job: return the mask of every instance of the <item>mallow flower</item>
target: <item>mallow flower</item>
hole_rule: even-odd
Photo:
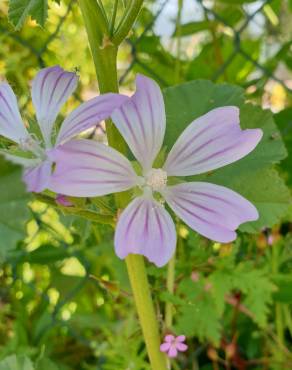
[[[237,227],[242,223],[258,219],[258,213],[255,207],[247,200],[237,193],[225,187],[201,181],[184,182],[173,184],[175,178],[205,173],[239,160],[253,150],[262,137],[262,131],[258,129],[241,130],[239,122],[239,109],[231,105],[214,109],[193,121],[182,133],[170,151],[163,166],[154,169],[153,164],[162,146],[166,127],[166,118],[163,97],[159,86],[151,79],[138,74],[136,83],[137,87],[136,93],[127,101],[114,111],[111,117],[114,123],[124,138],[141,167],[141,173],[136,173],[130,161],[116,150],[103,144],[88,140],[74,140],[66,143],[55,151],[56,168],[50,182],[50,190],[67,195],[81,197],[95,197],[136,188],[134,198],[120,215],[117,223],[114,240],[116,254],[123,259],[130,253],[144,255],[158,266],[162,266],[168,262],[174,252],[176,244],[176,231],[174,223],[162,200],[166,202],[173,212],[191,228],[200,234],[215,241],[227,243],[235,239]]]
[[[36,112],[37,121],[42,135],[42,139],[38,139],[35,134],[30,134],[23,122],[20,115],[15,95],[9,84],[4,82],[0,84],[0,134],[11,140],[18,145],[17,154],[4,150],[0,151],[7,159],[24,167],[23,179],[27,186],[28,191],[40,192],[47,188],[52,170],[53,162],[50,157],[51,150],[69,140],[81,132],[97,124],[102,120],[109,117],[113,110],[118,107],[129,98],[122,95],[116,94],[107,94],[98,96],[82,104],[70,113],[64,121],[58,134],[54,141],[53,129],[56,119],[61,107],[77,87],[78,79],[76,73],[64,71],[60,66],[55,66],[43,69],[38,73],[32,83],[32,99]]]

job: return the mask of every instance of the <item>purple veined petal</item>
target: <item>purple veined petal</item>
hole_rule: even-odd
[[[13,141],[18,143],[28,137],[28,133],[21,118],[19,111],[16,97],[12,89],[8,83],[1,83],[0,86],[0,135],[1,135]]]
[[[258,213],[256,208],[246,199],[237,193],[227,188],[210,183],[198,182],[190,182],[168,187],[162,193],[167,202],[172,209],[188,226],[196,231],[200,234],[214,241],[225,243],[233,241],[236,237],[235,231],[239,225],[248,221],[253,221],[258,219]]]
[[[47,189],[50,179],[52,171],[52,163],[50,160],[46,160],[35,167],[25,169],[23,175],[23,180],[25,183],[27,187],[27,191],[32,192],[37,192],[35,193],[41,192],[46,189]]]
[[[112,120],[128,144],[135,157],[141,164],[145,172],[151,169],[154,160],[161,148],[164,138],[166,121],[165,114],[164,100],[160,89],[156,82],[142,75],[138,75],[136,81],[136,91],[129,101],[123,105],[112,114]]]
[[[169,342],[165,342],[167,343],[162,343],[160,346],[160,350],[161,352],[165,352],[169,351],[170,347],[171,347],[171,343]]]
[[[194,121],[185,129],[176,142],[170,152],[163,168],[166,170],[169,176],[186,176],[204,173],[221,167],[234,162],[249,154],[256,146],[262,138],[262,129],[251,129],[241,130],[239,123],[239,108],[232,106],[227,106],[214,109]]]
[[[179,342],[177,343],[176,344],[176,349],[180,351],[181,352],[183,352],[187,350],[188,348],[188,346],[186,344]]]
[[[0,150],[0,154],[1,154],[9,161],[15,164],[20,165],[25,168],[28,168],[35,167],[40,164],[40,159],[38,158],[27,158],[15,155],[3,150]]]
[[[68,140],[73,137],[85,130],[97,125],[103,120],[109,117],[114,110],[119,107],[124,103],[130,99],[126,96],[118,94],[109,93],[102,95],[98,96],[82,104],[77,108],[70,113],[64,121],[59,132],[56,143],[57,145],[63,142]]]
[[[177,357],[178,353],[177,349],[175,348],[177,347],[171,346],[168,352],[168,356],[171,358],[173,358]]]
[[[32,83],[32,100],[36,110],[36,114],[39,125],[46,144],[49,148],[51,145],[51,135],[54,123],[59,112],[62,106],[77,87],[78,79],[76,73],[64,71],[60,66],[55,66],[43,69],[37,74]]]
[[[70,196],[87,197],[99,196],[127,190],[139,183],[139,179],[133,169],[131,164],[128,159],[112,148],[92,140],[82,139],[76,139],[59,146],[50,154],[50,158],[56,162],[56,167],[51,179],[49,189],[55,192]]]
[[[138,254],[143,255],[157,266],[160,267],[166,264],[171,258],[175,250],[176,244],[176,232],[174,223],[169,214],[162,205],[152,198],[142,196],[134,199],[122,213],[118,221],[115,234],[115,250],[117,255],[123,259],[129,254]]]

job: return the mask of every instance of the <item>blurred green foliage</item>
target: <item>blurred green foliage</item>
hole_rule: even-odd
[[[147,1],[132,32],[119,51],[118,69],[122,91],[132,90],[135,73],[141,72],[157,80],[164,89],[168,121],[165,145],[169,148],[185,126],[198,116],[217,106],[232,104],[241,107],[241,127],[262,127],[265,133],[263,141],[251,155],[234,164],[207,175],[208,181],[225,185],[238,191],[256,204],[261,214],[259,222],[242,226],[240,235],[235,244],[222,245],[211,243],[179,224],[179,242],[174,295],[166,292],[166,268],[158,269],[149,263],[148,268],[159,321],[163,332],[162,314],[166,302],[173,302],[175,334],[186,334],[189,350],[173,362],[173,369],[228,370],[266,369],[277,370],[292,369],[292,289],[292,225],[291,197],[292,113],[291,108],[292,70],[292,2],[287,0],[253,1],[240,0]],[[113,251],[111,225],[101,225],[97,213],[110,218],[117,212],[111,198],[82,201],[73,198],[74,209],[84,209],[83,218],[77,218],[72,210],[58,209],[50,193],[37,198],[26,194],[20,180],[20,169],[0,160],[0,326],[0,370],[149,370],[145,347],[137,320],[124,263],[117,258]],[[82,20],[76,0],[48,1],[48,16],[44,0],[11,0],[8,22],[8,1],[0,2],[0,75],[9,81],[18,96],[23,118],[29,122],[34,115],[29,92],[29,82],[41,67],[59,64],[66,69],[80,71],[80,83],[77,92],[63,110],[67,112],[80,101],[97,94],[98,87]],[[105,2],[106,11],[112,12],[113,0]],[[182,13],[177,10],[177,3],[183,3]],[[123,12],[119,1],[118,20]],[[257,106],[271,109],[275,115]],[[43,26],[38,26],[28,15]],[[11,23],[20,29],[15,31]],[[178,87],[169,86],[184,83]]]

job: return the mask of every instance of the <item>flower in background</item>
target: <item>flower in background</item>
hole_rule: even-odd
[[[56,203],[62,206],[67,207],[73,206],[73,204],[65,195],[61,194],[57,194],[56,199],[55,198]]]
[[[184,342],[186,338],[184,335],[180,335],[176,337],[173,335],[166,335],[164,339],[164,341],[160,346],[160,351],[166,353],[168,357],[173,358],[177,357],[178,353],[178,352],[182,352],[187,351],[188,347]]]
[[[159,87],[153,80],[140,75],[137,78],[137,91],[131,98],[112,113],[112,120],[126,141],[141,166],[141,175],[137,174],[128,159],[112,148],[90,140],[72,140],[56,150],[56,168],[51,179],[50,189],[58,193],[80,197],[95,197],[136,188],[140,191],[121,214],[118,221],[115,234],[115,252],[122,259],[131,253],[144,255],[158,266],[162,266],[168,262],[174,252],[176,244],[176,232],[174,222],[160,201],[165,200],[173,211],[190,227],[202,235],[218,242],[227,243],[235,239],[237,227],[242,223],[258,219],[258,213],[255,207],[247,200],[235,192],[224,187],[204,182],[187,182],[171,185],[173,177],[194,175],[208,172],[236,161],[251,152],[262,138],[262,131],[258,129],[241,130],[239,122],[239,108],[232,106],[217,108],[194,120],[182,133],[172,148],[162,168],[153,168],[153,163],[162,146],[165,132],[166,121],[163,97]]]
[[[58,134],[55,141],[53,138],[53,130],[56,118],[62,106],[77,87],[78,79],[77,75],[71,72],[67,72],[58,66],[46,68],[41,70],[32,82],[32,99],[36,112],[37,121],[41,131],[42,137],[40,141],[34,134],[30,134],[22,121],[19,111],[15,94],[8,83],[0,83],[0,134],[18,144],[17,155],[11,153],[5,150],[0,151],[8,160],[21,165],[25,168],[23,178],[27,186],[28,191],[40,192],[47,188],[51,174],[53,161],[49,156],[53,147],[57,147],[83,131],[97,124],[102,120],[110,116],[113,110],[118,107],[128,98],[122,95],[116,94],[107,94],[96,97],[82,104],[76,109],[72,111],[64,121]]]

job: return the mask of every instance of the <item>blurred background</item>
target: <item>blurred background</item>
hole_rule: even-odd
[[[111,227],[91,227],[93,222],[58,213],[53,207],[32,199],[22,192],[18,199],[13,198],[15,183],[11,176],[11,188],[0,184],[0,301],[0,370],[149,370],[140,330],[137,323],[125,267],[113,252]],[[247,100],[272,110],[291,158],[292,152],[292,0],[255,1],[233,0],[162,0],[146,1],[133,31],[120,49],[117,68],[122,92],[129,93],[133,91],[135,74],[139,72],[152,77],[163,88],[195,79],[208,79],[218,83],[237,84],[245,90]],[[184,246],[184,254],[177,266],[178,278],[183,274],[189,274],[194,281],[199,281],[206,297],[204,309],[197,313],[198,327],[194,327],[188,339],[190,351],[173,362],[173,369],[198,370],[292,369],[292,318],[291,314],[292,294],[292,240],[291,229],[292,210],[290,215],[274,228],[265,230],[259,235],[242,237],[241,241],[231,245],[209,244],[181,226],[180,233]],[[28,122],[33,115],[30,94],[30,82],[40,68],[57,64],[68,70],[76,70],[80,75],[80,82],[76,93],[67,104],[64,112],[68,112],[80,102],[98,94],[98,85],[77,0],[49,1],[48,19],[43,29],[30,19],[17,33],[7,21],[8,1],[1,0],[0,8],[0,79],[7,79],[18,97],[22,115]],[[251,268],[238,271],[238,283],[226,300],[224,288],[217,286],[214,297],[207,295],[223,260],[232,269],[237,269],[237,261],[243,261]],[[155,293],[159,319],[165,298],[159,293],[165,288],[165,269],[156,269],[149,264],[148,269]],[[279,167],[288,184],[292,187],[292,164],[288,156]],[[242,295],[258,307],[258,317],[254,317],[241,300]],[[11,197],[11,216],[1,211]],[[222,303],[221,312],[212,307],[214,299]],[[112,0],[103,2],[110,13],[112,7]],[[285,278],[276,279],[278,272],[286,273]]]

